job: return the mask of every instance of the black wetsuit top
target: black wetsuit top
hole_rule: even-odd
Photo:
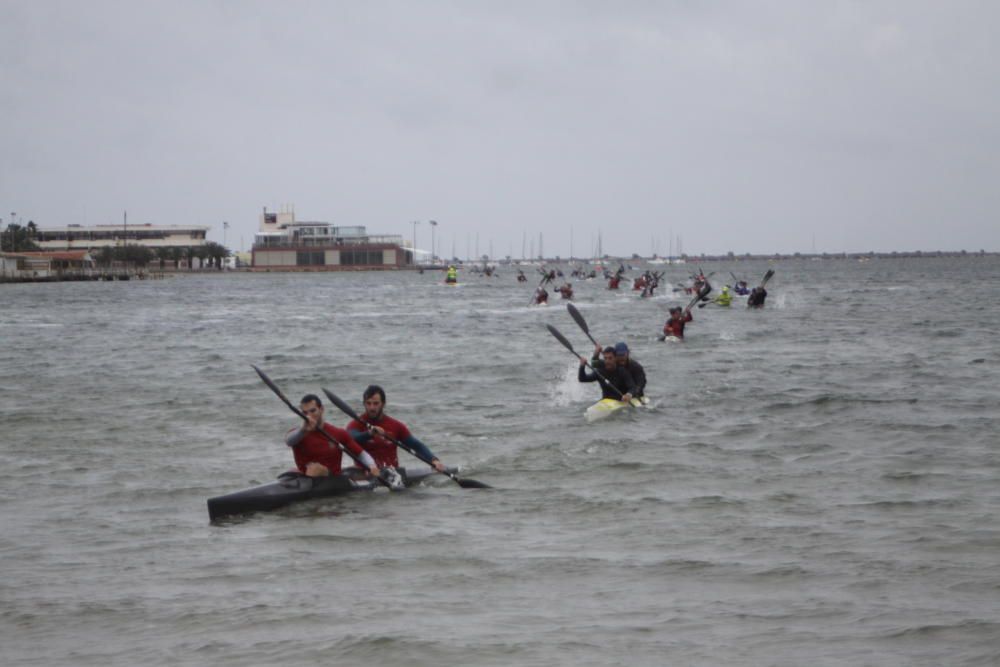
[[[629,355],[629,362],[625,368],[633,380],[634,391],[631,392],[634,397],[640,397],[644,395],[644,389],[646,385],[646,376],[642,365]],[[602,357],[592,357],[590,362],[592,367],[603,374],[604,370],[604,362]]]
[[[747,305],[752,308],[760,308],[764,306],[764,303],[767,296],[767,290],[761,287],[754,287],[748,298]]]
[[[624,368],[617,366],[613,372],[609,373],[602,367],[598,367],[599,376],[588,371],[587,367],[580,365],[577,379],[581,382],[599,382],[602,390],[602,398],[608,398],[616,400],[620,400],[625,393],[631,393],[635,396],[636,385],[632,375]],[[604,378],[607,378],[609,382],[605,382]]]

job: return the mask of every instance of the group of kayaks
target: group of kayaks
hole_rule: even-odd
[[[210,521],[282,508],[294,503],[343,495],[360,491],[372,491],[383,486],[399,489],[415,486],[436,475],[445,475],[464,488],[492,488],[476,480],[458,479],[454,468],[441,472],[428,468],[410,471],[400,467],[391,471],[394,482],[390,485],[382,477],[372,477],[355,468],[349,468],[342,473],[321,477],[311,477],[294,470],[282,473],[275,481],[211,498],[207,502]],[[648,407],[651,401],[647,396],[632,397],[628,402],[611,398],[603,398],[587,408],[584,413],[586,422],[596,422],[626,411]],[[583,317],[572,304],[567,304],[570,314],[591,341],[596,344]],[[254,368],[266,384],[295,412],[302,416],[267,376],[258,367]],[[569,341],[552,325],[546,325],[551,334],[576,357],[580,357]],[[350,414],[350,409],[335,396],[328,394],[334,403]],[[707,290],[701,289],[691,304],[703,299]],[[458,281],[452,275],[446,284],[456,286]],[[766,274],[764,282],[774,274],[772,270]]]

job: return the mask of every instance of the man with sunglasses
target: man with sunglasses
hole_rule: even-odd
[[[351,436],[347,431],[324,422],[323,418],[324,410],[318,395],[306,394],[300,402],[300,409],[306,418],[302,426],[290,430],[286,435],[286,443],[292,450],[296,465],[300,472],[310,477],[322,477],[339,474],[342,470],[342,453],[340,448],[323,435],[323,431],[358,457],[370,474],[378,476],[379,470],[374,460]]]

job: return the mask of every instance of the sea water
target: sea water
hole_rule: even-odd
[[[512,268],[489,278],[462,271],[458,288],[444,287],[442,273],[191,274],[155,281],[0,285],[0,664],[7,665],[836,665],[991,665],[1000,663],[1000,344],[1000,314],[990,292],[1000,281],[998,257],[711,263],[717,287],[734,273],[753,283],[773,267],[766,309],[696,307],[683,344],[657,342],[670,305],[687,305],[688,295],[672,291],[695,267],[666,265],[665,285],[650,299],[594,281],[573,280],[576,304],[602,345],[625,340],[646,370],[652,407],[588,425],[582,415],[599,390],[576,382],[577,361],[543,326],[553,324],[585,355],[593,348],[554,293],[549,308],[527,307],[535,283],[517,283]],[[388,394],[387,412],[404,421],[444,462],[496,489],[466,491],[443,477],[419,489],[326,499],[216,524],[208,523],[205,499],[269,481],[293,463],[282,436],[297,420],[253,372],[258,364],[294,400],[327,387],[360,409],[363,388],[377,382]],[[347,419],[329,404],[326,418],[341,426]]]

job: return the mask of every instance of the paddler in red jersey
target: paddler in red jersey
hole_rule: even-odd
[[[678,339],[683,339],[684,335],[684,331],[686,323],[692,321],[693,317],[690,311],[690,307],[683,309],[678,306],[670,308],[671,317],[666,322],[663,329],[663,338],[674,337]]]
[[[415,437],[404,423],[389,416],[384,413],[386,399],[384,390],[379,385],[370,385],[363,393],[365,413],[361,421],[353,420],[347,425],[348,432],[374,459],[379,468],[390,466],[394,468],[398,466],[398,447],[390,440],[396,440],[407,446],[439,472],[443,472],[447,467],[430,451],[428,447]]]
[[[341,473],[342,450],[324,436],[320,430],[326,433],[360,459],[370,474],[377,476],[380,472],[374,460],[351,436],[347,431],[324,422],[323,418],[324,410],[319,397],[309,393],[303,397],[300,403],[300,410],[306,417],[305,423],[300,427],[291,429],[286,435],[286,444],[292,448],[296,466],[300,472],[310,477],[322,477]]]

